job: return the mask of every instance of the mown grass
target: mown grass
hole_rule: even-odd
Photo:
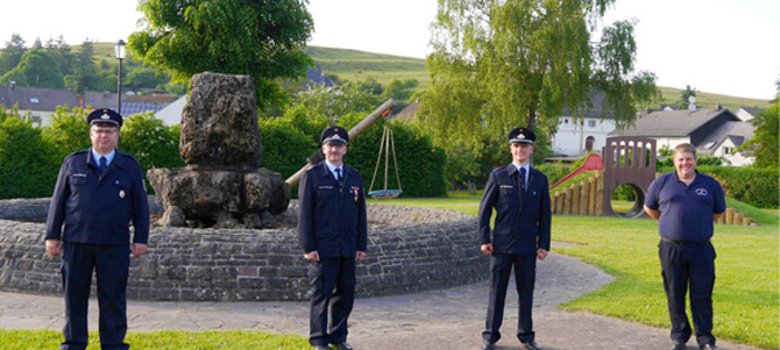
[[[298,336],[282,335],[253,331],[203,331],[199,332],[177,331],[160,331],[156,332],[129,332],[126,341],[135,349],[188,350],[232,349],[239,350],[250,349],[265,350],[288,349],[311,349],[307,339]],[[60,332],[49,330],[6,330],[0,329],[0,348],[10,350],[32,350],[57,348],[63,340]],[[99,337],[97,333],[90,333],[89,349],[99,349]]]
[[[616,281],[596,291],[561,306],[564,310],[592,312],[665,328],[670,327],[657,254],[657,223],[649,219],[631,219],[610,217],[554,216],[553,221],[553,241],[576,243],[577,248],[553,248],[558,252],[579,258],[586,262],[597,266],[616,277]],[[778,241],[777,213],[754,208],[729,198],[728,202],[742,212],[756,212],[755,218],[762,226],[716,225],[713,242],[717,252],[715,289],[713,295],[715,336],[768,349],[777,349],[780,344],[780,320],[778,316],[780,295]],[[452,205],[448,205],[448,200],[400,199],[386,203],[402,205],[453,209],[471,215],[476,215],[480,196],[450,198]]]

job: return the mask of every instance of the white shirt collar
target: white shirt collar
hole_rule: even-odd
[[[335,171],[337,169],[341,169],[340,171],[342,176],[344,175],[343,166],[343,164],[339,165],[338,166],[333,164],[326,160],[325,163],[328,168],[335,178],[337,178],[337,175]]]

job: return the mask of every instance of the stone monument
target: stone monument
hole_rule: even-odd
[[[158,223],[163,226],[177,226],[231,228],[272,228],[280,221],[275,216],[285,212],[290,199],[289,187],[280,174],[260,167],[262,152],[262,143],[257,121],[255,85],[249,76],[206,72],[195,75],[190,82],[190,98],[183,110],[181,124],[180,155],[187,167],[175,169],[149,169],[147,176],[165,210]]]

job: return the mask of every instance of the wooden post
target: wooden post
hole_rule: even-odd
[[[732,208],[727,208],[725,214],[726,220],[725,218],[725,223],[728,224],[733,224],[734,222],[734,209]]]
[[[581,192],[580,187],[582,187],[578,184],[574,184],[571,186],[572,192],[572,203],[571,214],[574,215],[580,215],[580,196]]]
[[[553,210],[554,214],[562,214],[562,209],[563,197],[561,192],[559,192],[554,195],[553,200]]]
[[[590,201],[589,194],[589,183],[584,181],[582,181],[580,185],[581,186],[580,205],[580,215],[590,215],[590,212],[588,211],[589,199]]]
[[[599,170],[596,182],[596,197],[597,199],[595,205],[596,207],[595,212],[598,217],[604,214],[602,196],[603,198],[604,186],[604,175],[603,170]]]
[[[563,215],[570,215],[571,213],[572,192],[571,186],[564,191],[563,211],[562,212]]]
[[[743,220],[742,225],[746,225],[747,226],[751,225],[751,221],[748,217],[744,217],[743,215]]]
[[[588,181],[589,182],[588,187],[589,192],[588,211],[589,215],[593,216],[598,215],[596,212],[596,202],[600,200],[597,193],[596,188],[596,183],[597,177],[595,178],[591,177]]]

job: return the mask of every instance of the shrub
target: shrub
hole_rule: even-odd
[[[774,169],[759,169],[748,167],[718,167],[706,166],[700,167],[696,166],[698,170],[714,177],[720,181],[727,195],[741,201],[760,208],[778,208],[780,205],[780,199],[778,195],[780,192],[780,184],[778,180],[780,177],[780,170],[776,168]]]
[[[9,117],[0,123],[0,185],[0,199],[45,197],[51,195],[57,178],[60,160],[57,160],[53,148],[41,138],[41,129],[33,128],[29,122],[17,117]]]

